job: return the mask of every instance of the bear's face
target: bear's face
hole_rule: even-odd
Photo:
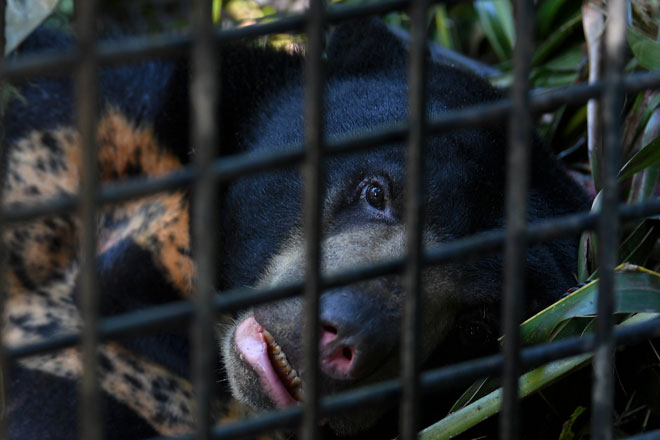
[[[324,160],[322,207],[321,269],[324,276],[406,254],[405,187],[406,146],[400,142],[349,154],[328,155]],[[225,287],[274,287],[304,280],[305,257],[302,222],[303,182],[299,170],[289,167],[235,180],[225,189],[221,213],[223,219],[221,284]],[[425,181],[423,243],[428,248],[504,225],[504,164],[506,141],[501,127],[455,128],[428,137],[424,159]],[[400,339],[405,288],[402,272],[323,291],[320,298],[319,358],[320,386],[323,396],[400,375]],[[408,119],[408,91],[405,58],[400,42],[379,28],[342,28],[328,50],[328,75],[324,98],[324,128],[328,141]],[[222,330],[221,349],[230,386],[235,397],[257,410],[288,406],[304,398],[307,373],[303,367],[303,336],[306,331],[302,297],[253,307],[239,314],[234,324]],[[426,366],[437,366],[497,349],[502,275],[501,254],[490,254],[469,260],[423,268],[421,354]],[[304,142],[303,89],[292,80],[259,105],[246,125],[253,128],[243,135],[241,148],[255,156]],[[525,281],[529,294],[527,309],[528,314],[557,299],[571,285],[576,246],[572,238],[530,247]],[[579,192],[554,161],[539,145],[534,145],[529,216],[531,221],[576,210],[584,205]],[[485,80],[452,68],[430,65],[427,95],[427,112],[434,117],[455,109],[497,99],[498,95]],[[388,407],[365,408],[329,418],[327,423],[337,434],[350,435],[371,428]],[[436,408],[447,403],[450,397],[433,400]]]
[[[405,290],[403,276],[397,274],[323,291],[320,301],[320,353],[321,391],[327,394],[393,377],[399,370],[399,337]],[[255,408],[283,407],[303,398],[306,372],[303,368],[303,335],[305,331],[305,317],[302,297],[257,306],[241,316],[223,340],[223,356],[234,395]],[[359,266],[404,255],[406,245],[406,229],[402,220],[403,203],[401,173],[394,179],[382,168],[378,171],[365,170],[339,186],[332,187],[325,199],[324,221],[325,233],[321,243],[323,274],[328,275]],[[422,352],[425,359],[444,338],[452,326],[460,303],[461,280],[459,271],[448,265],[427,268],[424,272]],[[292,229],[290,237],[272,257],[257,283],[256,287],[272,287],[303,281],[305,262],[304,242],[301,229],[297,226]],[[330,418],[329,424],[336,432],[351,433],[369,427],[376,419],[381,408],[351,417]],[[441,243],[441,237],[430,229],[424,232],[424,245],[433,246]]]
[[[405,202],[405,146],[400,144],[365,152],[327,158],[323,185],[321,259],[322,274],[329,275],[368,264],[404,256],[406,249]],[[400,369],[400,335],[405,288],[403,274],[394,274],[324,291],[320,299],[320,354],[321,390],[325,395],[396,376]],[[240,400],[257,409],[288,406],[304,397],[306,373],[303,368],[303,339],[305,318],[302,297],[258,306],[245,312],[223,336],[222,351],[232,391]],[[300,282],[304,279],[305,257],[301,213],[302,180],[298,171],[287,169],[237,181],[228,190],[230,205],[223,210],[247,218],[225,234],[246,238],[252,252],[264,252],[268,258],[245,254],[238,260],[251,259],[257,267],[251,285],[264,288]],[[423,239],[425,247],[433,247],[489,223],[490,219],[472,219],[480,210],[466,205],[464,198],[477,188],[484,186],[480,195],[488,211],[494,211],[501,202],[501,186],[490,181],[487,186],[471,180],[483,164],[477,158],[464,161],[456,157],[468,140],[500,142],[486,132],[464,131],[457,142],[457,133],[434,136],[429,139],[428,191]],[[422,357],[426,359],[441,346],[452,329],[459,327],[475,331],[469,323],[478,311],[497,303],[492,284],[487,291],[465,275],[467,270],[454,264],[426,267],[423,273],[423,318],[421,339]],[[360,78],[330,82],[326,94],[327,105],[326,128],[331,137],[389,122],[401,121],[406,117],[406,87],[403,78]],[[264,128],[254,135],[252,148],[256,154],[270,147],[275,132],[279,142],[298,142],[302,140],[302,118],[291,117],[300,111],[300,92],[295,90],[277,98],[279,112],[271,109],[258,125]],[[342,434],[355,433],[372,425],[384,408],[374,408],[328,419],[330,427]],[[485,320],[482,313],[479,317],[489,337],[497,334],[494,323]],[[440,110],[444,104],[437,100],[431,107],[432,112]],[[487,344],[493,339],[485,338],[472,345]],[[497,285],[500,274],[494,274],[490,281]],[[355,104],[348,108],[344,104],[356,99]]]

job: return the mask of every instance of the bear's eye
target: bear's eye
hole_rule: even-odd
[[[365,198],[367,202],[373,207],[379,210],[384,210],[386,203],[385,194],[384,190],[380,184],[376,182],[371,182],[366,186],[365,191]]]
[[[458,326],[460,333],[461,340],[464,346],[468,346],[474,349],[487,346],[492,342],[492,332],[487,322],[482,318],[470,317],[462,319]]]

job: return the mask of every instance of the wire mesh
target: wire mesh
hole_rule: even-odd
[[[521,349],[516,337],[523,286],[514,284],[523,268],[525,246],[594,229],[601,220],[601,236],[616,236],[618,222],[660,214],[660,201],[617,207],[615,168],[605,177],[606,193],[602,214],[575,214],[531,225],[525,225],[526,178],[528,158],[524,154],[530,141],[531,114],[569,103],[581,103],[604,94],[607,109],[609,149],[615,154],[620,136],[618,118],[622,94],[660,86],[660,74],[650,72],[622,77],[621,47],[616,48],[605,81],[589,85],[579,85],[541,95],[528,95],[531,31],[531,1],[518,1],[517,31],[523,44],[516,51],[516,80],[513,99],[453,111],[427,120],[425,112],[424,20],[431,2],[394,0],[355,6],[327,7],[315,0],[308,14],[281,19],[275,22],[222,31],[212,30],[208,1],[198,1],[195,36],[134,37],[121,42],[94,43],[94,1],[78,2],[78,49],[65,53],[33,55],[0,65],[3,79],[14,80],[44,75],[66,75],[77,69],[79,130],[85,146],[85,169],[95,171],[94,118],[96,111],[95,77],[98,64],[111,65],[149,58],[173,56],[192,51],[196,74],[193,79],[194,139],[199,160],[168,176],[156,179],[136,179],[99,188],[92,172],[83,178],[81,195],[0,213],[2,225],[78,209],[82,211],[85,261],[94,262],[96,209],[102,205],[192,185],[201,196],[196,207],[197,230],[213,231],[214,186],[244,175],[305,162],[305,223],[308,263],[304,283],[265,289],[236,289],[212,296],[214,250],[207,235],[197,240],[197,303],[183,301],[102,319],[98,319],[95,272],[90,262],[82,272],[84,331],[79,334],[61,335],[33,344],[3,349],[10,360],[82,343],[84,370],[81,404],[81,439],[101,439],[98,385],[96,381],[96,351],[99,341],[129,334],[153,332],[166,325],[187,326],[195,317],[194,375],[198,424],[196,438],[240,438],[284,426],[303,426],[303,439],[317,438],[319,417],[389,399],[403,398],[401,415],[402,439],[414,439],[419,428],[417,418],[420,395],[487,375],[504,373],[503,438],[517,438],[517,378],[521,369],[533,367],[555,359],[596,350],[596,370],[594,429],[597,438],[611,438],[612,382],[610,355],[614,346],[660,335],[660,319],[616,330],[611,320],[601,319],[599,334]],[[316,329],[305,338],[305,366],[315,369],[318,357],[318,300],[321,290],[394,272],[406,273],[408,292],[402,349],[403,377],[322,398],[312,380],[306,382],[306,406],[263,414],[258,418],[212,427],[209,414],[212,362],[209,352],[214,312],[232,310],[305,293],[309,329]],[[306,29],[309,37],[306,89],[306,146],[294,145],[274,153],[217,158],[215,119],[217,94],[215,48],[244,38]],[[358,151],[408,137],[409,145],[407,220],[409,229],[407,257],[324,276],[320,274],[320,208],[323,157]],[[355,17],[404,9],[411,6],[413,26],[410,69],[410,121],[327,142],[323,140],[323,79],[322,56],[324,25]],[[424,250],[422,246],[423,150],[425,136],[453,127],[493,125],[508,117],[512,121],[514,149],[509,168],[509,231],[490,231]],[[420,275],[423,266],[459,260],[500,250],[504,247],[512,253],[507,258],[507,293],[504,306],[507,340],[505,353],[420,373],[418,356]],[[616,241],[603,245],[601,316],[610,316],[613,284],[612,272]],[[610,1],[611,15],[623,17],[624,1]],[[607,35],[624,35],[619,18]],[[651,438],[651,432],[634,438]],[[616,155],[608,163],[616,164]]]

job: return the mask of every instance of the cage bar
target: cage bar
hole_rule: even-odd
[[[192,243],[195,260],[195,295],[194,320],[192,328],[193,342],[192,358],[193,362],[192,369],[195,405],[196,438],[200,440],[209,440],[211,420],[210,413],[211,392],[214,388],[212,379],[215,371],[214,312],[212,305],[214,293],[214,277],[216,265],[217,222],[216,205],[217,193],[216,184],[210,172],[210,165],[218,153],[217,112],[218,98],[217,64],[213,37],[212,0],[198,0],[194,3],[192,21],[195,32],[194,44],[192,50],[192,75],[190,84],[191,116],[191,144],[193,145],[195,165],[198,170],[198,176],[194,183]]]
[[[7,267],[7,248],[3,240],[0,240],[0,329],[5,329],[5,305],[7,297],[7,280],[5,276]],[[4,50],[6,44],[5,31],[6,24],[5,20],[6,0],[0,0],[0,97],[4,96],[4,75],[3,75],[5,63]],[[0,390],[8,390],[8,383],[9,385],[6,352],[2,337],[0,338]],[[0,438],[8,438],[8,426],[6,417],[0,417]],[[1,122],[4,118],[4,105],[0,109],[0,141],[5,138],[4,124]],[[0,210],[3,205],[5,180],[3,177],[0,181]],[[0,149],[0,170],[5,170],[7,166],[7,154],[2,154]],[[0,237],[4,237],[5,227],[4,222],[0,218]]]
[[[529,76],[533,51],[533,3],[529,0],[517,0],[516,5],[516,15],[515,19],[516,37],[514,53],[514,78],[512,90],[513,107],[509,119],[509,141],[507,158],[506,207],[506,239],[504,257],[504,276],[502,312],[502,329],[505,336],[503,344],[504,364],[502,375],[502,407],[499,430],[500,438],[515,440],[520,436],[520,407],[518,393],[518,379],[521,373],[520,362],[520,352],[521,342],[519,325],[522,321],[525,296],[524,278],[526,262],[526,232],[530,161],[532,136],[532,124],[528,93],[529,89]]]
[[[303,222],[305,250],[305,278],[303,287],[304,299],[303,366],[305,373],[303,408],[303,418],[300,432],[303,440],[313,440],[319,438],[319,425],[320,377],[318,367],[320,326],[319,305],[322,288],[321,277],[322,252],[321,245],[322,233],[321,208],[324,169],[322,161],[324,145],[324,74],[322,58],[324,49],[325,2],[321,0],[311,0],[307,18],[307,51],[304,76],[305,85],[304,102],[304,133],[305,137]]]
[[[660,430],[653,430],[629,437],[626,438],[626,440],[656,440],[660,439]]]
[[[618,201],[618,177],[622,132],[620,116],[623,106],[624,94],[622,84],[626,45],[626,19],[627,15],[626,0],[610,0],[608,4],[608,22],[605,37],[606,67],[602,111],[604,132],[601,212],[598,223],[599,256],[599,274],[598,315],[596,321],[596,342],[594,351],[591,431],[594,438],[609,440],[613,438],[614,377],[613,373],[614,365],[614,289],[615,280],[614,269],[617,263],[619,236],[619,220],[616,212]]]
[[[411,28],[411,40],[408,71],[409,132],[407,141],[406,172],[406,200],[405,205],[406,247],[404,283],[405,295],[403,303],[401,338],[401,374],[403,385],[403,391],[400,409],[400,423],[401,439],[406,440],[416,439],[419,426],[420,389],[419,380],[420,359],[421,309],[422,294],[423,236],[425,191],[424,154],[427,134],[426,123],[427,119],[426,102],[427,73],[426,64],[426,23],[429,3],[425,0],[414,0],[410,9]]]
[[[97,146],[95,130],[97,114],[97,65],[95,57],[95,40],[96,0],[76,2],[78,53],[75,81],[75,110],[82,151],[82,162],[80,196],[80,213],[82,229],[81,246],[82,259],[79,279],[80,293],[80,310],[83,323],[83,331],[81,336],[82,374],[79,405],[79,439],[95,440],[103,438],[101,433],[100,394],[97,374],[99,341],[97,328],[99,315],[98,294],[98,282],[95,264],[96,258],[96,246],[97,210],[96,195],[98,184]]]

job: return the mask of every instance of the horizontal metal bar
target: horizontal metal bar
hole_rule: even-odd
[[[292,166],[300,163],[304,157],[304,151],[301,145],[292,145],[261,154],[257,156],[247,153],[218,158],[211,167],[213,175],[220,181],[229,181],[239,176],[279,167]],[[98,203],[114,203],[163,191],[172,190],[189,185],[197,177],[198,173],[194,165],[188,165],[161,178],[137,178],[126,181],[104,185],[98,193]],[[437,133],[450,128],[493,124],[503,120],[511,109],[511,100],[504,100],[449,112],[429,119],[429,129],[431,133]],[[325,155],[335,155],[356,152],[393,142],[404,140],[408,129],[406,121],[381,126],[368,133],[344,136],[327,142]],[[598,96],[602,89],[602,84],[595,83],[590,85],[584,84],[532,95],[532,109],[537,112],[547,111],[560,105],[581,103]],[[78,202],[76,196],[55,198],[38,204],[13,207],[0,215],[0,221],[7,223],[16,223],[43,216],[66,213],[78,207]],[[660,73],[655,72],[628,75],[624,84],[627,92],[631,93],[647,89],[660,87]]]
[[[99,322],[99,337],[105,340],[129,335],[139,331],[150,332],[166,325],[170,326],[186,324],[193,314],[193,305],[189,302],[183,300],[105,318]],[[428,265],[471,258],[502,249],[506,233],[502,230],[492,230],[443,244],[425,251],[424,262]],[[268,289],[240,288],[230,290],[217,294],[213,301],[215,310],[232,311],[263,303],[292,297],[301,293],[302,282]],[[597,214],[583,213],[564,216],[529,225],[527,231],[527,240],[530,245],[566,236],[574,235],[584,230],[594,230],[597,218]],[[404,266],[404,259],[400,257],[322,277],[322,286],[330,288],[348,284],[362,280],[401,271]],[[11,347],[7,347],[7,357],[15,359],[32,355],[46,351],[60,349],[72,346],[79,342],[79,333],[74,333],[49,338],[40,342]],[[633,205],[620,205],[619,214],[622,221],[626,221],[660,214],[660,200]]]
[[[655,430],[646,432],[636,435],[624,438],[626,439],[624,440],[660,440],[660,428],[659,430]]]
[[[420,379],[421,391],[427,394],[451,385],[467,383],[481,377],[498,375],[501,371],[503,363],[503,355],[497,354],[423,372]],[[331,415],[351,409],[398,398],[402,388],[400,379],[392,379],[323,398],[321,402],[321,411],[323,415]],[[213,439],[234,439],[252,436],[278,427],[293,426],[301,420],[302,412],[300,407],[291,407],[281,411],[268,412],[256,417],[217,426],[212,432]],[[537,367],[548,362],[593,351],[595,339],[594,335],[586,335],[579,338],[568,338],[550,343],[537,345],[523,349],[521,353],[521,367],[526,370]],[[649,321],[615,330],[615,340],[618,345],[625,345],[660,336],[660,317]],[[185,440],[192,439],[192,436],[181,436],[176,439]],[[646,437],[632,437],[636,440],[646,440]]]

